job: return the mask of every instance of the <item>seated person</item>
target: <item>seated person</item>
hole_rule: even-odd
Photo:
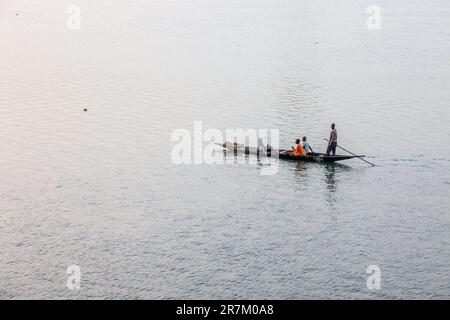
[[[314,153],[308,141],[307,142],[307,138],[305,135],[302,139],[302,145],[305,150],[307,154],[312,154]]]
[[[300,139],[296,139],[296,148],[292,147],[294,156],[306,156],[307,154],[305,150],[301,144],[300,141]]]

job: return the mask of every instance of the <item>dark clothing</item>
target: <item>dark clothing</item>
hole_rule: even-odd
[[[337,142],[330,142],[327,149],[326,154],[328,157],[330,154],[331,153],[333,155],[337,154],[336,153]]]

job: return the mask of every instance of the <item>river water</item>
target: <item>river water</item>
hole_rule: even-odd
[[[75,1],[48,0],[39,2],[1,0],[0,13],[0,298],[215,299],[397,299],[450,298],[450,109],[450,2],[443,0],[376,1],[381,11],[381,29],[368,29],[366,22],[370,15],[365,11],[374,1],[292,0],[227,0]],[[193,132],[194,121],[201,121],[204,128],[272,128],[280,130],[280,146],[289,148],[297,137],[307,135],[314,149],[324,151],[331,121],[337,124],[340,144],[377,164],[375,168],[355,159],[333,165],[279,161],[276,175],[260,175],[266,164],[180,165],[173,164],[171,134],[180,127]],[[81,269],[81,289],[69,290],[67,268],[74,265]],[[373,264],[380,269],[381,289],[369,289],[367,268]],[[80,9],[80,30],[67,22]]]

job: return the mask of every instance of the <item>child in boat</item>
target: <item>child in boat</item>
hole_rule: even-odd
[[[296,139],[296,148],[292,147],[294,156],[306,156],[307,154],[305,150],[300,142],[300,139]]]

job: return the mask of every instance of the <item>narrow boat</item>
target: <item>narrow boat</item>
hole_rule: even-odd
[[[262,148],[251,147],[247,147],[241,144],[234,143],[226,142],[222,144],[217,143],[217,145],[221,146],[225,149],[237,153],[252,154],[271,157],[272,155],[277,156],[282,159],[297,161],[327,163],[334,162],[356,158],[361,158],[366,157],[363,155],[331,155],[327,156],[326,154],[321,153],[317,153],[309,154],[306,156],[295,156],[291,150],[275,149],[260,147]]]
[[[309,154],[306,156],[294,156],[292,152],[288,151],[287,153],[281,153],[279,154],[279,158],[283,159],[287,159],[296,161],[315,162],[323,162],[327,163],[334,162],[351,159],[354,158],[360,158],[364,157],[363,155],[359,156],[335,155],[331,155],[327,156],[326,154],[320,153]]]

